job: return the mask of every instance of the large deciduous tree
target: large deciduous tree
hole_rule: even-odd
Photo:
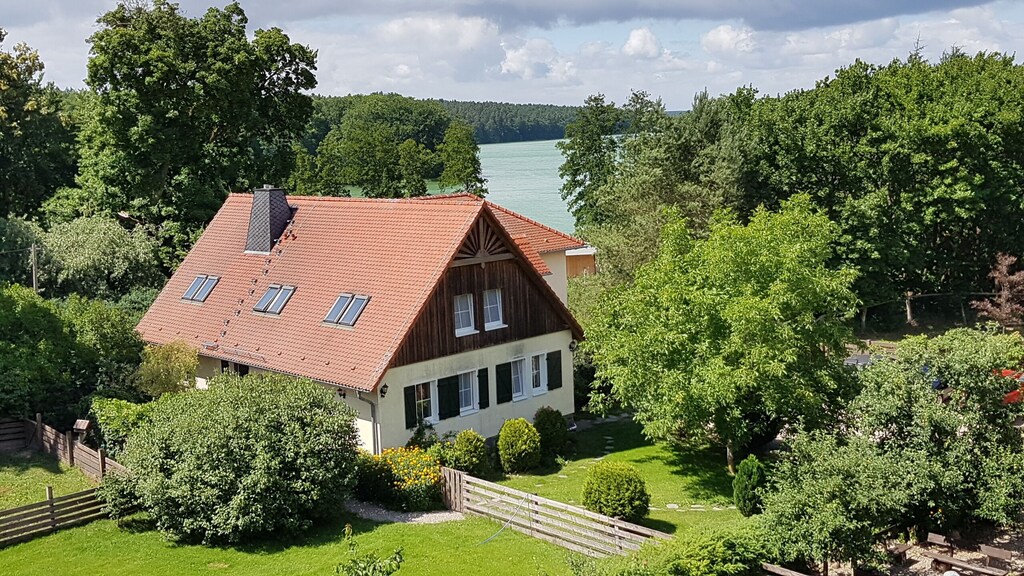
[[[177,5],[164,0],[154,0],[152,4],[124,2],[98,19],[100,29],[92,35],[87,84],[99,94],[96,109],[83,131],[80,185],[97,198],[100,209],[110,212],[126,212],[132,218],[159,227],[165,265],[172,266],[188,249],[193,238],[218,209],[227,193],[266,182],[282,181],[291,172],[292,142],[301,135],[312,110],[311,98],[302,92],[315,87],[315,51],[293,42],[279,29],[257,30],[251,41],[246,32],[247,18],[237,1],[193,19],[181,14]]]
[[[34,215],[44,200],[58,188],[72,183],[76,166],[75,135],[70,120],[61,112],[61,93],[51,85],[44,85],[42,80],[43,64],[37,52],[24,44],[19,44],[11,51],[0,51],[0,217]],[[6,32],[0,27],[0,45],[5,40]]]
[[[479,147],[474,137],[472,127],[464,122],[456,121],[451,124],[445,132],[444,139],[439,148],[440,159],[444,167],[439,179],[439,183],[442,188],[457,187],[467,192],[482,196],[486,195],[487,191],[485,187],[486,181],[482,176],[479,154]]]
[[[597,202],[597,190],[607,182],[614,171],[619,142],[613,137],[621,126],[622,113],[613,102],[606,102],[604,94],[596,94],[588,97],[573,122],[566,127],[564,140],[555,144],[566,159],[559,169],[559,174],[563,181],[561,193],[576,221],[577,227],[590,223],[602,222],[605,218]]]
[[[638,270],[633,284],[614,291],[603,303],[605,314],[592,323],[585,346],[593,355],[599,379],[610,383],[612,396],[632,410],[650,436],[664,437],[681,431],[690,437],[715,441],[726,447],[731,469],[733,451],[745,446],[768,422],[813,426],[827,420],[850,394],[849,376],[843,369],[844,345],[852,339],[846,324],[858,301],[850,289],[856,272],[832,265],[837,226],[813,209],[807,197],[796,197],[776,213],[759,210],[745,227],[724,213],[712,223],[707,239],[693,239],[680,222],[666,226],[658,259]]]

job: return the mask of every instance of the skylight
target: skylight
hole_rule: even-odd
[[[277,315],[281,312],[283,308],[295,291],[295,287],[291,286],[271,285],[253,308],[254,311]]]
[[[339,296],[335,303],[324,320],[324,322],[344,326],[354,326],[370,298],[370,296],[364,295],[355,295],[346,293]]]
[[[218,276],[199,275],[192,282],[182,297],[183,300],[198,302],[204,302],[207,298],[219,280]]]

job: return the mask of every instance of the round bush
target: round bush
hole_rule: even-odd
[[[734,500],[736,507],[743,516],[748,517],[759,512],[761,508],[761,502],[759,491],[765,482],[765,467],[755,456],[751,455],[739,463],[736,475],[733,480]]]
[[[534,419],[534,425],[540,435],[542,452],[546,456],[552,457],[562,455],[565,451],[568,442],[569,434],[564,417],[561,413],[553,408],[546,406],[537,410]]]
[[[649,510],[650,498],[645,482],[638,469],[628,464],[612,462],[600,462],[591,467],[584,484],[582,498],[584,506],[592,511],[609,516],[635,521],[645,517]]]
[[[526,471],[535,468],[540,464],[541,456],[541,443],[540,436],[535,427],[522,417],[505,421],[500,430],[498,441],[498,450],[501,464],[503,469],[510,473]]]
[[[355,481],[358,438],[353,412],[323,387],[307,380],[262,373],[243,378],[230,373],[211,379],[209,390],[166,394],[154,403],[146,421],[129,435],[122,462],[131,471],[142,508],[151,514],[158,528],[175,539],[211,543],[243,541],[248,538],[300,531],[310,527],[314,521],[337,513]]]
[[[476,476],[482,476],[486,471],[488,458],[485,438],[471,428],[460,432],[456,437],[450,452],[449,466]]]

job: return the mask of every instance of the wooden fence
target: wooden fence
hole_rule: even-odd
[[[95,450],[79,441],[71,431],[63,433],[43,423],[41,415],[37,415],[35,420],[0,420],[0,451],[15,451],[27,449],[38,450],[51,455],[64,463],[78,468],[91,478],[98,481],[110,471],[126,472],[125,468],[117,462],[108,458],[103,450]]]
[[[29,437],[27,427],[27,421],[23,420],[0,419],[0,451],[21,450],[27,447],[29,441]]]
[[[52,487],[46,486],[46,499],[36,503],[0,511],[0,547],[6,546],[32,539],[62,528],[79,525],[108,516],[103,510],[103,503],[96,498],[96,488],[63,496],[53,497]]]
[[[450,509],[494,519],[517,531],[589,556],[602,557],[627,554],[639,549],[649,538],[670,539],[667,534],[566,504],[482,480],[448,468],[442,468],[442,492],[445,503]]]

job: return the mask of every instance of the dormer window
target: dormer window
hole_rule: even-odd
[[[219,280],[218,276],[200,275],[192,282],[182,297],[183,300],[198,302],[204,302],[207,298]]]
[[[462,294],[455,297],[454,304],[455,333],[457,337],[478,333],[475,327],[473,308],[473,294]]]
[[[340,295],[324,320],[325,323],[335,324],[343,326],[354,326],[371,296],[363,295],[343,294]]]
[[[253,308],[254,311],[268,314],[279,315],[285,305],[288,301],[295,290],[294,286],[271,285]]]

